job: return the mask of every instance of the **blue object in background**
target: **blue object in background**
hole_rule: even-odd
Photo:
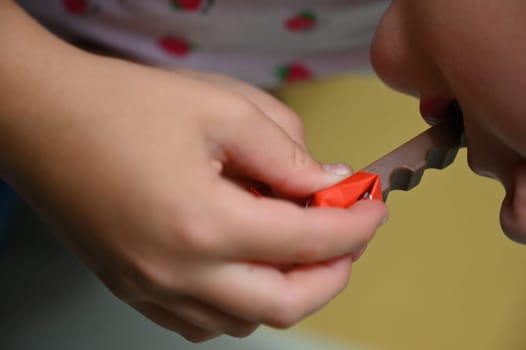
[[[11,217],[14,210],[20,203],[20,199],[16,193],[6,184],[0,180],[0,249],[8,236],[8,232],[9,222]]]

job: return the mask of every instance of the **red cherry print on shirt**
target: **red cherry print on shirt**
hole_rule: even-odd
[[[74,14],[80,14],[85,13],[88,9],[89,8],[87,0],[63,0],[63,6],[67,13]]]
[[[312,11],[308,10],[304,10],[294,16],[289,18],[285,21],[285,25],[288,30],[294,32],[303,32],[308,31],[314,28],[316,24],[316,20],[317,20],[316,16]]]
[[[182,57],[187,55],[191,52],[191,47],[189,43],[185,39],[178,37],[170,36],[166,36],[159,39],[159,45],[168,53],[173,55]]]
[[[172,8],[177,9],[175,10],[191,11],[195,11],[200,9],[203,3],[203,0],[172,0],[171,3]]]
[[[294,64],[289,65],[289,71],[287,77],[287,81],[289,82],[293,82],[307,80],[312,78],[312,74],[309,69],[305,66],[301,64],[297,63],[292,63]]]
[[[280,79],[285,82],[290,83],[308,80],[312,79],[313,75],[311,71],[304,64],[297,62],[294,62],[280,66],[277,70],[277,74]]]

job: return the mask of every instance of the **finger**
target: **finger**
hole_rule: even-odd
[[[301,197],[336,183],[351,174],[338,174],[327,171],[311,157],[309,153],[296,142],[278,125],[267,117],[252,103],[246,101],[238,106],[235,111],[231,112],[231,117],[235,119],[225,123],[224,118],[210,124],[208,132],[212,138],[224,151],[228,156],[228,163],[240,169],[248,176],[267,184],[277,191],[286,195]]]
[[[204,272],[206,288],[200,288],[196,293],[217,307],[235,314],[240,318],[249,319],[256,323],[263,323],[274,327],[285,328],[290,326],[321,308],[344,289],[348,283],[351,270],[351,262],[350,257],[342,257],[329,262],[298,267],[289,272],[284,274],[272,267],[254,264],[232,263],[221,267],[213,271]]]
[[[367,243],[366,243],[355,251],[351,252],[351,258],[353,262],[357,262],[364,253],[367,248]]]
[[[226,334],[237,337],[245,337],[257,330],[258,324],[233,316],[224,311],[218,309],[194,298],[188,297],[177,297],[175,300],[168,297],[167,300],[161,301],[164,307],[179,318],[187,321],[191,324],[216,334]]]
[[[250,259],[271,262],[283,262],[308,263],[317,262],[348,254],[359,249],[372,238],[376,230],[383,222],[387,214],[387,208],[382,202],[370,200],[360,201],[348,209],[334,208],[302,208],[287,201],[262,198],[254,198],[238,189],[223,186],[223,198],[229,198],[229,201],[216,212],[217,220],[224,221],[224,228],[221,233],[221,238],[214,241],[220,246],[217,251],[222,251],[226,257],[236,259]]]
[[[175,331],[189,341],[197,343],[198,342],[203,342],[214,338],[222,334],[220,333],[210,331],[197,326],[175,315],[171,312],[153,303],[147,302],[142,302],[140,303],[135,303],[131,304],[135,309],[157,324],[169,330]]]

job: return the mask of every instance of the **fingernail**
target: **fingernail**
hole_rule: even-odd
[[[352,174],[352,170],[348,165],[341,163],[334,163],[332,164],[321,164],[324,169],[324,170],[330,173],[342,178],[350,176]]]

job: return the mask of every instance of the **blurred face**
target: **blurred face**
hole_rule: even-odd
[[[432,124],[441,118],[449,101],[457,99],[463,111],[468,149],[468,159],[471,169],[478,174],[498,179],[507,190],[501,211],[501,224],[505,233],[515,240],[526,244],[526,0],[483,0],[473,1],[451,0],[394,0],[380,23],[373,43],[372,56],[373,64],[380,77],[393,88],[415,95],[420,99],[422,116]]]

